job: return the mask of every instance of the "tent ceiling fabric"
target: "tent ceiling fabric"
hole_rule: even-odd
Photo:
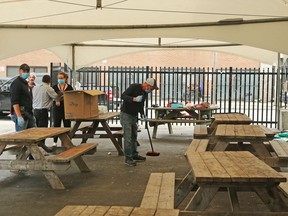
[[[286,41],[288,37],[288,0],[216,0],[212,1],[202,0],[183,0],[179,1],[171,0],[100,0],[102,8],[96,8],[97,0],[92,0],[8,0],[0,2],[0,45],[1,49],[0,59],[2,59],[38,49],[49,48],[59,55],[63,59],[71,59],[71,49],[66,44],[81,44],[82,48],[77,46],[75,55],[78,59],[75,66],[109,57],[113,54],[117,55],[150,49],[158,49],[167,46],[171,48],[187,48],[223,51],[241,55],[245,54],[245,49],[249,49],[246,56],[266,62],[272,56],[277,56],[277,52],[288,54],[288,45]],[[98,52],[104,52],[93,59],[89,57],[83,57],[85,51],[94,49]],[[83,45],[94,45],[89,48]],[[160,41],[162,47],[157,47]],[[217,22],[221,20],[226,20],[226,22]],[[208,48],[209,44],[214,46]],[[254,53],[258,56],[253,57]]]

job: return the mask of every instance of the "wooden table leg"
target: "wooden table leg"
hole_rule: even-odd
[[[218,140],[213,150],[214,151],[225,151],[229,144],[229,142],[225,142],[225,141]]]
[[[171,123],[168,123],[168,128],[169,134],[173,134],[172,125]]]
[[[228,189],[229,198],[231,206],[232,211],[239,211],[240,209],[239,202],[236,190],[234,189],[236,188],[230,187],[226,188]]]
[[[61,141],[61,145],[67,149],[69,149],[75,146],[73,144],[71,140],[71,139],[68,134],[64,133],[65,134],[61,134],[60,133],[59,138]]]
[[[72,139],[77,131],[81,123],[81,121],[76,121],[76,122],[69,134],[70,138]]]
[[[257,152],[258,156],[265,158],[266,157],[271,157],[271,155],[265,146],[262,140],[257,140],[259,141],[252,141],[250,142],[255,151]]]
[[[272,212],[288,211],[288,207],[281,197],[278,190],[277,190],[276,186],[268,186],[266,187],[254,187],[254,189],[260,198]]]
[[[94,135],[95,134],[97,129],[99,125],[99,121],[93,121],[92,125],[91,126],[88,130],[86,134],[91,134],[93,137]],[[83,137],[81,143],[86,143],[88,139],[88,138]]]
[[[0,148],[0,155],[1,155],[6,147],[6,145],[1,145]]]
[[[105,121],[101,121],[101,123],[104,129],[111,140],[116,148],[118,152],[118,156],[119,155],[123,156],[124,155],[123,148],[122,150],[121,146],[113,135],[111,130],[107,122]]]
[[[42,170],[42,172],[45,177],[48,181],[53,189],[65,189],[65,187],[59,178],[55,173],[53,170]],[[38,146],[39,145],[30,145],[26,147],[30,150],[31,153],[34,159],[34,160],[45,161],[47,160],[40,150]]]
[[[185,210],[190,211],[203,211],[207,208],[217,192],[218,192],[219,187],[215,187],[211,188],[205,187],[200,186],[197,190],[188,204],[185,209]]]
[[[187,196],[192,190],[196,185],[194,181],[193,180],[193,174],[191,169],[186,176],[183,179],[180,183],[175,190],[174,208],[177,208]]]
[[[154,139],[156,139],[158,126],[158,123],[155,122],[155,124],[153,128],[153,132],[152,137]]]

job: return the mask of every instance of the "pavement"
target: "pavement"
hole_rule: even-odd
[[[150,173],[155,172],[175,172],[177,180],[183,178],[189,170],[189,166],[184,155],[185,152],[192,139],[193,130],[193,126],[177,126],[173,127],[174,133],[169,136],[167,125],[161,125],[158,132],[157,139],[153,139],[154,150],[161,153],[159,157],[147,157],[146,162],[137,163],[137,167],[129,167],[124,164],[124,157],[118,155],[114,146],[110,140],[106,139],[90,139],[89,142],[94,142],[98,143],[98,147],[97,152],[93,155],[87,155],[83,156],[92,172],[88,173],[81,173],[73,162],[72,167],[66,171],[58,171],[56,172],[67,189],[62,190],[53,190],[41,172],[33,172],[15,173],[8,171],[1,171],[0,180],[0,215],[27,216],[36,215],[47,216],[54,215],[66,205],[104,205],[127,206],[140,206],[140,205]],[[240,207],[249,211],[268,211],[259,198],[254,193],[242,192],[239,196]],[[214,200],[209,207],[207,211],[231,211],[228,196],[225,192],[218,192]],[[138,150],[143,157],[147,151],[151,150],[147,133],[144,126],[140,126],[141,132],[138,133],[138,140],[140,144]],[[14,131],[14,125],[12,121],[8,119],[0,119],[0,134]],[[16,156],[5,153],[1,157],[11,158]],[[47,139],[47,145],[52,145],[53,139]],[[72,140],[76,145],[80,143],[80,140]],[[184,207],[185,202],[179,209]],[[149,132],[152,134],[152,127]]]

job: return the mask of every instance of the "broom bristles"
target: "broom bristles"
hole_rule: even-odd
[[[149,151],[145,154],[148,156],[158,156],[161,154],[158,152],[153,151]]]

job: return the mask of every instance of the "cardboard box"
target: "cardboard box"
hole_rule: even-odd
[[[97,90],[77,90],[75,91],[65,91],[64,94],[64,104],[65,118],[68,119],[82,119],[87,118],[96,117],[99,115],[98,104],[98,95],[105,94],[104,92]]]

